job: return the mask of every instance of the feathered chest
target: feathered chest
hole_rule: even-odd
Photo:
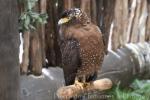
[[[68,59],[74,59],[75,54],[76,55],[79,55],[79,59],[81,60],[81,69],[78,71],[81,71],[82,73],[78,72],[78,74],[83,74],[84,69],[89,69],[93,74],[98,68],[99,70],[99,66],[100,66],[104,56],[104,45],[102,35],[98,27],[94,25],[88,25],[86,26],[78,27],[80,26],[65,27],[61,27],[60,31],[61,33],[60,34],[62,38],[63,44],[61,48],[62,50],[62,54],[64,59],[63,63],[65,64],[63,65],[67,65],[70,60]],[[70,58],[69,56],[72,54],[72,55]],[[84,73],[84,74],[88,74],[89,73]]]
[[[86,42],[90,40],[95,44],[98,42],[100,42],[104,43],[100,40],[102,40],[102,36],[101,32],[98,27],[92,24],[88,24],[90,25],[82,26],[77,26],[79,25],[73,26],[69,26],[71,27],[65,26],[61,26],[59,32],[59,33],[61,40],[65,40],[73,38],[76,39],[81,43],[85,41]]]

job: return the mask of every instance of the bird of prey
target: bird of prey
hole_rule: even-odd
[[[105,53],[105,46],[103,41],[103,37],[101,32],[99,28],[91,22],[86,13],[81,10],[82,9],[77,8],[73,8],[63,12],[58,22],[59,32],[59,41],[62,57],[62,67],[64,71],[64,74],[66,85],[71,85],[75,83],[75,84],[85,86],[90,83],[91,83],[96,79],[97,75],[99,69],[102,64]]]

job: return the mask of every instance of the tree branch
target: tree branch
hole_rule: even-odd
[[[97,80],[93,82],[94,83],[86,86],[87,87],[79,86],[74,84],[69,86],[65,86],[58,89],[57,91],[57,95],[59,99],[64,100],[68,100],[69,98],[77,96],[82,93],[88,92],[94,90],[98,90],[102,91],[110,89],[112,86],[113,85],[111,80],[107,78],[102,79],[98,80]]]

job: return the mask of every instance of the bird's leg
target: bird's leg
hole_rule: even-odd
[[[76,77],[75,80],[75,84],[74,82],[75,85],[80,87],[83,88],[83,83],[81,82],[79,82],[79,77]]]
[[[86,75],[84,75],[82,80],[83,84],[84,89],[85,88],[91,84],[90,82],[86,82]]]
[[[84,87],[86,87],[87,86],[86,77],[84,74],[82,78],[83,86]]]
[[[81,79],[81,82],[79,82],[79,77],[76,77],[75,80],[75,84],[76,86],[80,86],[82,88],[86,88],[86,87],[91,85],[93,83],[91,82],[86,82],[86,75],[83,75]]]

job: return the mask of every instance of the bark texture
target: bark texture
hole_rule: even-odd
[[[18,13],[17,6],[18,8],[17,1],[18,0],[1,0],[0,3],[0,100],[19,100],[19,93],[20,95],[19,86],[19,52],[19,46],[20,42],[19,40],[18,23]]]

